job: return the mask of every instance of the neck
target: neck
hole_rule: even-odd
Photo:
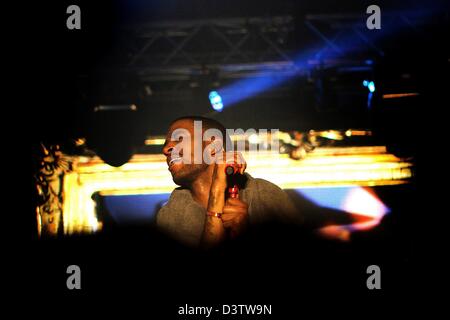
[[[200,175],[197,178],[191,185],[189,189],[194,200],[202,206],[202,207],[207,208],[209,196],[212,180],[214,170],[214,166],[210,165],[207,170],[206,170]]]

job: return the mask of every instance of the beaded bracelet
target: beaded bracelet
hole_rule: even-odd
[[[220,219],[222,217],[222,213],[216,212],[207,211],[207,215],[211,217],[216,217]]]

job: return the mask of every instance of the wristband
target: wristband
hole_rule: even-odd
[[[221,219],[222,215],[222,213],[217,212],[207,211],[207,216],[214,217]]]

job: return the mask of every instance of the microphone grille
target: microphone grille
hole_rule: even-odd
[[[225,170],[226,175],[232,175],[234,174],[234,170],[233,166],[229,165],[231,166],[227,166]]]

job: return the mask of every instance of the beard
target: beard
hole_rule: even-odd
[[[182,167],[172,173],[172,176],[174,183],[182,187],[188,187],[192,185],[192,184],[202,173],[206,171],[209,165],[207,164],[184,164]]]

